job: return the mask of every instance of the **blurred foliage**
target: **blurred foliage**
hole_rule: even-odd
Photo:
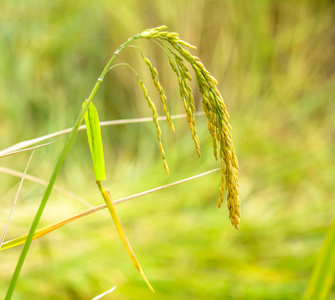
[[[235,146],[240,161],[242,214],[240,231],[236,231],[231,227],[226,209],[217,210],[219,175],[215,173],[204,178],[121,205],[117,208],[129,239],[147,276],[158,293],[152,295],[130,262],[107,213],[101,212],[67,226],[33,243],[29,253],[15,293],[16,299],[89,299],[117,284],[117,289],[104,299],[299,299],[304,293],[317,255],[335,210],[335,141],[335,54],[335,3],[329,0],[273,1],[217,1],[213,0],[159,1],[107,0],[87,1],[4,0],[0,5],[0,148],[72,126],[79,111],[104,66],[117,47],[129,37],[145,29],[165,24],[187,41],[199,47],[194,52],[218,80],[230,114]],[[205,117],[198,117],[199,138],[202,144],[202,159],[197,158],[186,120],[175,121],[176,133],[172,135],[166,123],[161,122],[166,155],[170,168],[170,177],[165,175],[158,148],[153,123],[104,127],[102,132],[106,154],[107,184],[115,199],[196,174],[215,167]],[[124,66],[113,70],[105,79],[95,99],[101,120],[151,116],[134,75]],[[57,183],[96,205],[103,203],[95,189],[94,175],[85,134],[81,132],[77,137]],[[7,235],[7,239],[26,233],[45,188],[26,180]],[[161,50],[153,43],[142,41],[137,43],[157,68],[161,82],[167,93],[171,114],[183,112],[176,80]],[[41,227],[85,210],[83,206],[54,192],[47,206]],[[36,152],[28,173],[48,180],[65,138],[59,138],[57,143]],[[1,186],[0,219],[4,225],[20,179],[0,173]],[[129,62],[141,75],[153,99],[159,102],[157,93],[151,85],[150,75],[137,50],[129,48],[123,51],[116,62]],[[4,295],[20,252],[20,248],[0,252],[0,297]],[[1,165],[23,172],[30,153],[0,159]],[[200,97],[194,85],[197,104]],[[335,299],[334,287],[329,299]]]

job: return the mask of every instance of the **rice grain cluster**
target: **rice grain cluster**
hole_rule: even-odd
[[[195,105],[193,96],[193,92],[189,84],[192,78],[184,62],[189,63],[194,71],[202,98],[202,106],[208,120],[208,129],[212,138],[214,156],[217,161],[220,157],[221,165],[221,179],[219,189],[220,195],[218,206],[220,207],[224,198],[224,191],[227,191],[227,205],[229,212],[229,217],[233,226],[238,230],[240,221],[240,200],[238,194],[239,183],[238,180],[238,160],[236,156],[230,131],[231,127],[228,121],[229,115],[222,97],[217,87],[218,82],[208,71],[197,56],[194,56],[188,51],[184,47],[196,49],[196,47],[180,39],[178,33],[164,31],[167,26],[162,26],[155,28],[146,30],[135,37],[149,39],[159,42],[168,57],[171,68],[178,78],[180,94],[183,103],[198,156],[200,157],[200,144],[196,129],[195,112]],[[174,129],[168,109],[166,105],[166,95],[161,85],[158,80],[157,71],[146,57],[142,54],[143,60],[149,67],[154,84],[160,94],[160,98],[168,121],[172,130]],[[164,152],[161,141],[161,131],[158,122],[156,109],[149,97],[142,81],[138,79],[149,105],[153,112],[153,120],[156,126],[159,146],[165,169],[168,170]]]

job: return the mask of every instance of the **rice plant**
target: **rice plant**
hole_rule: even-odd
[[[229,212],[229,217],[233,226],[238,230],[240,221],[240,202],[238,194],[238,161],[236,156],[228,121],[229,117],[226,107],[217,86],[217,81],[208,71],[197,56],[192,55],[185,47],[192,49],[196,47],[180,39],[177,33],[165,31],[166,25],[146,30],[130,38],[118,48],[103,70],[89,96],[83,104],[74,126],[59,158],[27,237],[6,295],[6,299],[11,299],[22,267],[43,212],[59,172],[81,123],[85,120],[88,139],[91,152],[97,186],[109,210],[122,241],[133,263],[152,291],[154,290],[145,275],[127,239],[112,201],[111,193],[102,186],[102,182],[105,178],[105,165],[98,113],[92,101],[107,73],[116,67],[122,65],[128,66],[135,74],[144,96],[152,112],[152,119],[156,128],[158,144],[166,173],[170,174],[161,139],[162,132],[159,124],[157,110],[149,95],[145,85],[137,72],[128,64],[112,64],[124,48],[130,47],[133,42],[139,39],[151,40],[159,45],[166,55],[172,69],[178,79],[180,94],[185,110],[187,119],[198,156],[201,156],[199,139],[197,134],[195,117],[196,109],[192,90],[189,83],[192,79],[186,64],[190,65],[194,72],[202,98],[202,105],[208,121],[208,127],[212,140],[215,160],[221,160],[221,179],[219,189],[220,194],[219,201],[219,208],[223,201],[224,193],[227,189],[227,205]],[[154,85],[158,91],[167,120],[173,133],[175,129],[166,103],[167,99],[163,88],[158,79],[158,72],[147,57],[141,51],[141,55],[144,62],[149,68]]]

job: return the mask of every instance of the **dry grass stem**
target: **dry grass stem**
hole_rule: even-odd
[[[34,147],[24,149],[25,148],[43,141],[70,133],[73,128],[69,128],[29,140],[23,141],[0,151],[0,158],[14,154],[23,152],[34,149],[51,144],[52,142]],[[100,122],[100,126],[108,126],[117,125],[130,124],[137,123],[152,122],[152,117],[143,117],[145,118],[124,119],[105,121]],[[181,119],[186,117],[186,114],[180,114],[176,115],[170,115],[171,119]],[[86,130],[86,125],[81,125],[77,130]],[[160,116],[156,119],[159,121],[166,120],[166,117]],[[196,115],[197,116],[203,115],[203,112],[197,112]],[[22,151],[20,149],[23,149]]]
[[[0,172],[6,174],[14,176],[20,178],[25,177],[25,180],[31,181],[41,185],[46,186],[48,185],[48,181],[42,179],[31,175],[22,173],[12,169],[5,168],[0,166]],[[79,196],[57,185],[54,185],[53,189],[74,200],[86,207],[88,208],[92,208],[94,206]]]
[[[136,194],[119,199],[113,201],[113,205],[117,205],[149,194],[162,190],[187,182],[210,174],[219,170],[220,169],[214,169],[209,171],[190,177],[165,185],[155,188]],[[108,206],[104,204],[99,206],[92,208],[74,216],[66,219],[44,228],[35,231],[33,239],[37,239],[69,223],[91,214],[104,209]],[[27,235],[25,235],[20,237],[4,243],[2,249],[3,250],[20,245],[24,243]]]
[[[1,248],[3,243],[7,230],[10,220],[14,210],[16,204],[18,200],[19,195],[21,191],[24,179],[29,166],[32,158],[34,154],[35,150],[34,149],[28,161],[24,172],[22,175],[18,189],[12,206],[6,223],[2,234],[0,240],[0,250]]]
[[[43,144],[28,148],[21,150],[10,152],[1,151],[1,153],[2,153],[4,154],[0,154],[0,158],[16,154],[32,150],[37,149],[42,147],[47,146],[55,142],[56,141],[54,141],[47,143]]]

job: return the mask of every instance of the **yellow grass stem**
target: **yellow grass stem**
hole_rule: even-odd
[[[22,188],[22,185],[26,175],[26,173],[30,164],[32,158],[34,154],[35,150],[34,149],[29,159],[22,177],[21,178],[20,182],[15,198],[10,212],[2,234],[0,240],[0,249],[1,249],[6,233],[10,220],[14,210],[16,204],[20,193]]]
[[[153,288],[148,280],[145,275],[136,257],[126,236],[122,226],[119,218],[117,214],[111,198],[110,192],[104,189],[100,180],[97,183],[101,194],[104,200],[113,219],[115,225],[122,241],[134,265],[137,269],[145,281],[152,292],[155,292]]]
[[[112,201],[114,206],[146,195],[178,185],[201,177],[210,174],[219,170],[218,168],[187,178],[165,185],[155,188],[136,194]],[[74,216],[51,225],[47,227],[36,230],[33,239],[37,239],[71,222],[106,208],[108,205],[104,204],[88,210]],[[25,235],[3,243],[1,250],[9,249],[24,243],[28,235]]]

